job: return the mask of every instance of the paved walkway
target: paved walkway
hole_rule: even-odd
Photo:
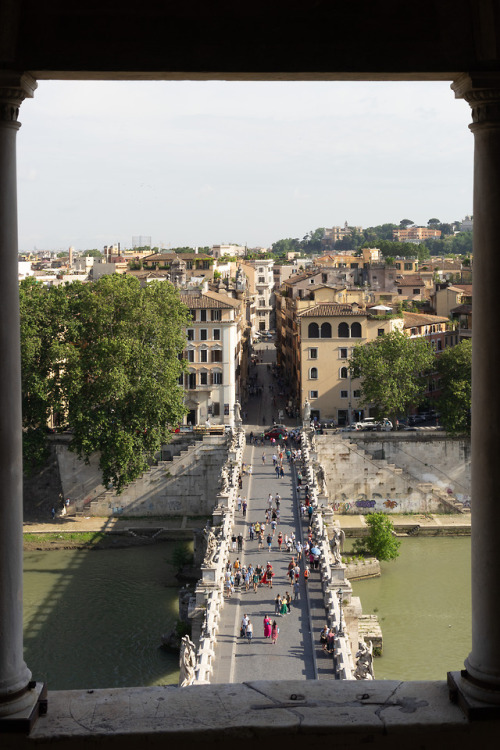
[[[252,585],[247,593],[242,585],[225,604],[219,633],[213,681],[217,683],[240,682],[264,679],[313,679],[317,676],[313,654],[313,640],[318,640],[319,633],[311,632],[311,622],[308,601],[314,585],[311,579],[308,585],[312,590],[308,592],[301,572],[299,597],[296,601],[287,574],[288,565],[292,556],[283,548],[278,550],[277,533],[300,536],[301,532],[292,466],[284,459],[285,478],[278,479],[273,466],[272,455],[277,450],[267,443],[263,446],[246,444],[243,461],[252,468],[252,476],[244,476],[241,494],[249,500],[246,518],[237,513],[235,527],[237,535],[241,530],[244,539],[243,552],[230,554],[231,563],[238,557],[243,565],[264,566],[270,560],[274,573],[272,588],[262,585],[254,593]],[[255,347],[264,360],[251,369],[252,374],[257,374],[257,384],[262,386],[262,393],[251,397],[243,410],[248,412],[245,427],[247,436],[271,425],[273,415],[277,419],[279,408],[284,410],[285,396],[279,396],[278,384],[269,367],[275,360],[274,344],[260,344]],[[275,497],[277,491],[281,495],[280,520],[269,552],[265,539],[263,548],[259,550],[258,540],[250,541],[248,531],[250,524],[264,521],[269,492]],[[275,598],[278,593],[282,596],[288,591],[292,597],[291,613],[280,617],[275,615]],[[267,615],[279,625],[279,636],[275,646],[263,634],[263,619]],[[244,614],[248,615],[254,626],[254,635],[251,643],[239,636],[241,620]],[[285,418],[284,424],[296,424]],[[271,524],[266,524],[266,537]]]

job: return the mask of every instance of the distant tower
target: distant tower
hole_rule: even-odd
[[[69,257],[69,263],[68,261],[69,267],[72,267],[73,263],[73,257],[74,247],[70,245],[68,253]]]

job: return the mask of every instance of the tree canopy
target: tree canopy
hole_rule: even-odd
[[[103,482],[120,490],[144,471],[160,447],[170,439],[170,426],[178,424],[184,413],[183,390],[178,381],[183,368],[180,358],[184,345],[188,310],[180,301],[177,290],[168,282],[154,282],[142,288],[136,278],[114,274],[103,277],[93,284],[76,283],[50,288],[36,284],[29,278],[21,283],[21,336],[23,379],[23,414],[26,460],[31,463],[43,457],[43,432],[50,413],[57,413],[73,434],[70,449],[87,461],[93,452],[99,452]]]
[[[472,342],[464,339],[461,343],[442,352],[438,360],[438,369],[441,379],[441,395],[439,399],[440,419],[447,432],[454,434],[470,433],[471,401],[471,378],[472,356]]]
[[[356,541],[354,545],[354,551],[367,553],[382,561],[388,561],[397,558],[399,555],[400,540],[395,537],[393,533],[394,529],[393,523],[388,516],[381,512],[367,514],[366,519],[369,529],[369,533],[367,537]]]
[[[422,400],[426,389],[427,381],[426,375],[434,363],[434,353],[429,343],[422,338],[411,339],[401,332],[396,330],[382,336],[364,345],[359,345],[354,348],[350,363],[353,378],[361,378],[361,403],[366,406],[373,405],[380,417],[391,417],[395,426],[397,416],[407,414],[410,408],[418,405]]]

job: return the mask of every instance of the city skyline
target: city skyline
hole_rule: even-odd
[[[469,131],[470,113],[467,103],[455,100],[448,82],[198,82],[138,82],[40,81],[34,99],[24,102],[20,118],[23,125],[18,136],[19,249],[84,250],[118,242],[129,248],[135,235],[151,236],[152,245],[166,248],[231,243],[267,246],[284,237],[302,237],[312,229],[345,224],[367,226],[409,219],[425,225],[432,216],[449,223],[472,213],[472,174],[473,140]]]

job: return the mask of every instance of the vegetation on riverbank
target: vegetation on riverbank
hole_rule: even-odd
[[[140,546],[155,543],[162,541],[144,537],[138,537],[125,534],[113,534],[93,531],[94,532],[28,533],[23,534],[23,547],[24,551],[41,550],[90,549],[113,549]]]

